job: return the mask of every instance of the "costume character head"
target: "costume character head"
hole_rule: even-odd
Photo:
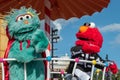
[[[91,53],[89,54],[94,53],[98,53],[99,52],[101,47],[102,47],[103,39],[102,35],[101,34],[97,28],[96,28],[94,23],[85,23],[84,25],[80,27],[78,33],[77,31],[76,36],[78,40],[76,42],[77,47],[78,46],[82,46],[82,48],[83,52],[87,53]]]
[[[21,9],[19,10],[17,9],[13,9],[8,16],[6,16],[5,20],[6,20],[8,24],[7,28],[8,26],[8,30],[10,37],[16,39],[20,41],[22,40],[26,40],[30,38],[30,36],[29,35],[35,31],[39,26],[40,28],[40,21],[38,15],[34,9],[30,8],[26,9],[25,7],[21,7]]]

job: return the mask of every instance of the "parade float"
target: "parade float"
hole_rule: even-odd
[[[36,0],[36,5],[34,5],[34,0],[29,2],[30,1],[9,1],[5,4],[10,4],[5,6],[4,5],[5,1],[3,0],[1,0],[0,3],[2,7],[0,7],[0,13],[5,14],[10,11],[10,7],[14,9],[18,9],[23,6],[30,7],[32,4],[33,5],[32,7],[40,13],[40,19],[45,19],[45,30],[46,34],[50,40],[51,27],[50,26],[50,20],[55,20],[61,18],[68,19],[72,17],[77,17],[79,18],[83,16],[84,15],[92,15],[95,11],[99,12],[105,7],[107,7],[110,0],[103,1],[99,1],[101,2],[94,0],[96,1],[82,1],[81,3],[81,0],[74,1],[74,4],[76,4],[77,8],[77,10],[73,10],[76,9],[74,5],[73,6],[72,6],[68,3],[71,3],[71,0],[70,1],[70,2],[67,0],[62,1],[54,0],[53,1],[49,0]],[[93,74],[95,69],[95,65],[98,64],[100,64],[104,66],[103,71],[102,69],[103,73],[102,80],[104,80],[106,69],[108,67],[109,63],[105,62],[107,63],[96,62],[96,60],[91,61],[85,60],[81,60],[77,58],[73,59],[68,59],[54,58],[50,56],[49,51],[52,49],[48,48],[48,49],[44,51],[49,54],[47,57],[43,58],[39,58],[35,59],[35,61],[39,61],[43,60],[47,62],[47,71],[46,75],[47,79],[48,80],[52,79],[51,74],[59,74],[61,75],[61,79],[64,80],[64,77],[66,73],[65,69],[64,71],[63,69],[58,72],[55,72],[51,71],[50,66],[50,62],[53,61],[57,60],[58,61],[74,61],[76,66],[78,62],[83,62],[92,64],[92,68],[90,78],[92,80],[93,78]],[[3,55],[1,55],[1,59],[0,59],[2,67],[2,79],[5,80],[4,69],[4,64],[2,64],[6,61],[17,61],[17,59],[15,58],[9,59],[11,58],[3,58],[3,57],[8,40],[6,36],[5,31],[3,28],[0,28],[0,50]],[[24,80],[27,80],[27,74],[26,63],[24,66]],[[77,67],[75,66],[74,66],[72,74],[74,77],[74,69]],[[67,5],[72,7],[70,8],[68,9],[66,6]],[[85,6],[88,5],[92,7],[93,8],[87,7]],[[83,10],[87,13],[81,13]],[[73,12],[70,14],[65,14],[69,12]],[[98,5],[99,4],[103,7],[99,7]],[[66,3],[66,5],[63,5],[63,3]],[[14,4],[19,4],[15,6]],[[1,22],[3,23],[3,18]],[[75,12],[74,11],[77,11],[77,13]],[[97,2],[96,3],[96,4],[93,3]],[[82,5],[85,4],[87,5]],[[40,6],[35,6],[38,5]],[[65,9],[67,10],[62,10]],[[66,16],[61,16],[64,15]],[[29,5],[30,3],[31,5]],[[71,11],[72,9],[73,11]],[[58,13],[59,11],[59,15]],[[65,1],[67,2],[64,2]],[[25,4],[26,3],[28,4]],[[42,5],[39,5],[40,4]],[[82,11],[81,10],[82,8]],[[92,9],[94,10],[91,10]],[[75,14],[77,15],[74,15]]]

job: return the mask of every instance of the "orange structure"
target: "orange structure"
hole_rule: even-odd
[[[4,22],[1,18],[0,20],[0,58],[4,57],[3,56],[7,45],[8,39],[6,35],[5,30],[2,26],[1,24]]]

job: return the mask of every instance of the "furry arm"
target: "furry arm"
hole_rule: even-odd
[[[49,43],[47,38],[45,34],[42,30],[39,29],[33,34],[31,43],[34,47],[36,52],[39,53],[45,51],[48,45],[48,43]]]
[[[82,48],[83,52],[91,54],[92,53],[98,53],[100,51],[100,47],[94,44],[92,43],[94,42],[89,42],[81,40],[77,40],[76,43],[77,46],[82,46]]]

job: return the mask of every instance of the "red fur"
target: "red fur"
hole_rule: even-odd
[[[115,74],[118,72],[118,68],[115,62],[112,63],[114,64],[110,64],[109,67],[112,73]]]
[[[98,51],[99,53],[101,46],[102,48],[103,38],[101,34],[97,28],[88,28],[86,32],[81,33],[81,32],[76,33],[76,37],[79,39],[76,41],[76,45],[78,46],[82,46],[82,50],[86,53],[90,53],[88,54],[94,53],[98,53]],[[84,39],[84,40],[81,39],[85,38]]]

